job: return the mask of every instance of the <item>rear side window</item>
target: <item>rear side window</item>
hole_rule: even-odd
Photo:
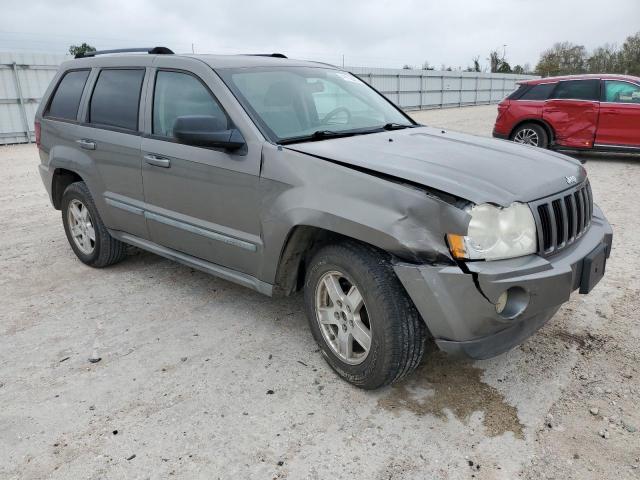
[[[197,115],[212,116],[218,118],[222,123],[227,123],[227,117],[223,110],[204,85],[196,78],[189,74],[172,71],[158,71],[154,91],[153,116],[153,134],[168,137],[173,137],[173,128],[176,118],[180,116]]]
[[[540,84],[534,85],[519,98],[521,100],[547,100],[557,84],[555,83],[550,83],[546,84]]]
[[[572,80],[570,81],[563,81],[559,83],[553,95],[553,98],[558,99],[591,100],[599,100],[600,94],[600,80]]]
[[[90,71],[88,70],[83,70],[79,71],[71,71],[65,74],[56,89],[45,116],[48,116],[63,119],[72,120],[76,120],[83,90]]]
[[[141,69],[115,69],[111,70],[101,70],[91,98],[89,114],[89,123],[120,128],[130,130],[138,130],[138,118],[140,94],[145,71]]]

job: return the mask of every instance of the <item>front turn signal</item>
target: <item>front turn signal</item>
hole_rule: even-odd
[[[452,234],[447,234],[447,240],[449,248],[454,258],[459,259],[466,259],[466,253],[464,243],[464,237],[460,235]]]

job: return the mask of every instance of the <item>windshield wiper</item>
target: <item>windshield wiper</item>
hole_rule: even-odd
[[[385,131],[402,129],[407,128],[413,128],[420,125],[393,123],[389,123],[378,127],[340,131],[326,130],[318,130],[308,135],[289,138],[281,140],[279,143],[283,145],[294,143],[327,139],[332,138],[338,138],[359,135],[363,135]]]
[[[357,131],[350,131],[348,130],[344,131],[322,130],[317,130],[311,134],[302,136],[285,139],[279,142],[281,144],[287,144],[308,141],[319,140],[331,138],[336,138],[352,136],[361,132]]]
[[[416,125],[408,124],[403,124],[397,123],[391,122],[393,123],[388,123],[382,126],[381,128],[385,130],[397,130],[407,128],[412,128]]]
[[[353,135],[353,132],[340,132],[329,130],[317,130],[311,134],[311,138],[316,139],[333,138],[337,136],[348,136]]]

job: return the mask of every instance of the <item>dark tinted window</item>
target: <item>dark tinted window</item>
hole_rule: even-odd
[[[91,99],[89,120],[91,123],[122,128],[130,130],[137,130],[140,93],[145,71],[140,69],[135,70],[116,69],[112,70],[101,70]]]
[[[573,80],[571,81],[563,81],[559,83],[557,89],[554,91],[553,98],[560,99],[592,100],[598,100],[600,96],[600,80]]]
[[[522,100],[545,100],[549,98],[549,96],[557,84],[555,83],[551,83],[547,84],[542,84],[534,85],[519,98]]]
[[[83,70],[81,71],[72,71],[65,74],[59,84],[55,92],[46,114],[48,116],[65,119],[76,120],[81,97],[87,78],[89,74],[89,70]]]
[[[525,91],[526,92],[529,87],[528,85],[519,85],[518,88],[507,97],[509,99],[519,99],[522,95]]]
[[[184,73],[167,71],[158,71],[154,91],[153,118],[153,133],[157,135],[172,137],[174,124],[177,117],[189,115],[200,115],[213,116],[227,122],[226,115],[204,85],[192,75]]]

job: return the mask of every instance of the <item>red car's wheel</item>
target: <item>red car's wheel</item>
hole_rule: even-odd
[[[527,123],[522,125],[515,129],[511,136],[511,140],[518,143],[543,148],[547,148],[548,144],[548,136],[544,128],[539,125],[531,123]]]

